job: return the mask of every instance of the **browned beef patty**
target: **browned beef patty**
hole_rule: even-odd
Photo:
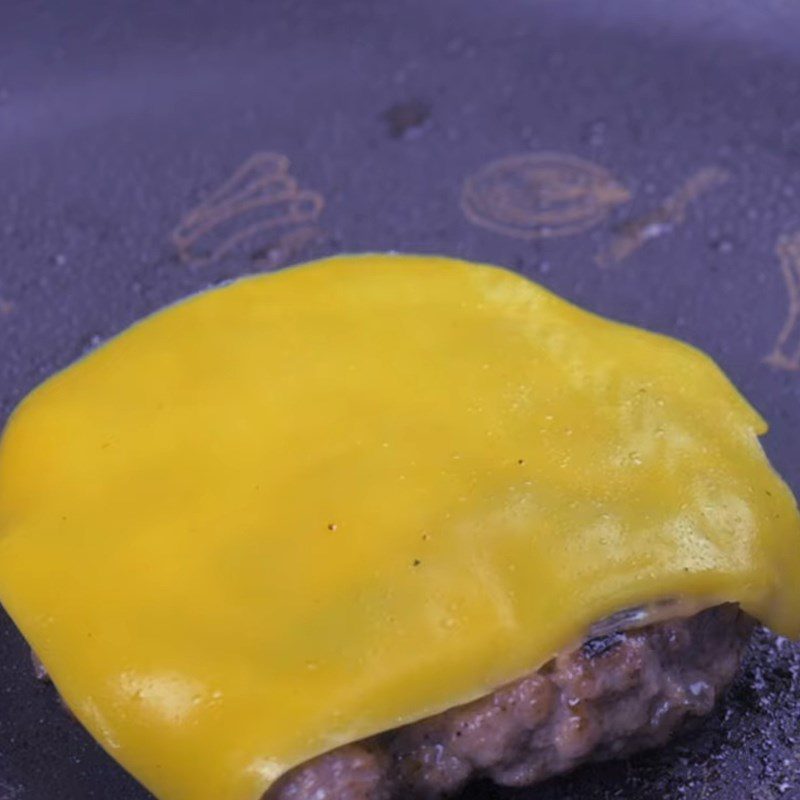
[[[752,620],[734,604],[722,604],[688,617],[679,617],[630,630],[613,631],[588,639],[581,647],[558,656],[541,669],[474,702],[322,755],[290,771],[265,794],[263,800],[408,800],[412,798],[436,798],[458,792],[470,779],[488,778],[507,786],[527,786],[587,762],[619,757],[664,743],[686,720],[707,714],[734,676],[752,628]]]

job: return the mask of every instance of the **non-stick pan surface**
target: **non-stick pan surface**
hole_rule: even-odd
[[[394,4],[359,0],[235,1],[3,0],[0,4],[0,422],[32,386],[137,318],[179,297],[235,276],[342,251],[391,250],[440,253],[507,265],[592,310],[688,340],[710,352],[773,425],[765,447],[796,492],[800,484],[800,5],[786,0],[618,0],[411,0]],[[800,648],[762,633],[725,705],[703,726],[658,753],[588,769],[540,788],[516,793],[477,785],[466,798],[765,800],[800,798]],[[35,681],[24,642],[5,616],[0,627],[0,800],[145,800],[148,796],[60,710],[52,688]]]

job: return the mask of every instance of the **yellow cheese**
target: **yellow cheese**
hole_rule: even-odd
[[[756,439],[766,426],[707,357],[682,343],[595,317],[508,271],[439,258],[370,255],[338,258],[246,280],[198,295],[145,320],[45,383],[23,402],[7,426],[0,450],[0,598],[45,664],[72,709],[104,747],[162,800],[255,800],[287,768],[334,747],[470,700],[533,669],[581,636],[590,623],[624,606],[666,597],[735,600],[784,635],[800,633],[800,523],[792,495],[770,467]]]

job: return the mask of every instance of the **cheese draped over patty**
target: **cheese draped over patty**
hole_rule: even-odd
[[[624,607],[668,597],[734,601],[784,635],[800,633],[800,524],[794,498],[767,462],[757,439],[767,426],[707,357],[685,344],[593,316],[510,271],[441,258],[371,255],[337,258],[248,279],[192,297],[141,322],[37,388],[14,412],[0,445],[0,599],[47,668],[71,709],[104,747],[162,800],[255,800],[286,770],[329,749],[469,701],[538,667],[581,637],[592,622]]]

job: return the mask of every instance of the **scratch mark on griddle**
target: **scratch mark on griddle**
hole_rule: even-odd
[[[647,242],[670,233],[685,221],[688,207],[701,196],[711,190],[726,183],[730,178],[730,173],[718,167],[705,167],[692,175],[655,210],[641,217],[628,221],[621,226],[609,245],[600,251],[596,257],[596,261],[600,267],[607,267],[623,261]]]
[[[259,253],[272,249],[287,253],[294,253],[302,236],[297,232],[307,228],[318,219],[325,205],[324,197],[318,192],[301,188],[290,172],[290,161],[285,155],[268,152],[254,154],[199,205],[185,214],[169,237],[183,263],[201,266],[213,263],[237,250],[258,263]]]
[[[800,371],[800,231],[780,236],[774,248],[787,289],[788,299],[788,307],[786,319],[779,333],[773,350],[764,360],[775,368],[793,371]]]

